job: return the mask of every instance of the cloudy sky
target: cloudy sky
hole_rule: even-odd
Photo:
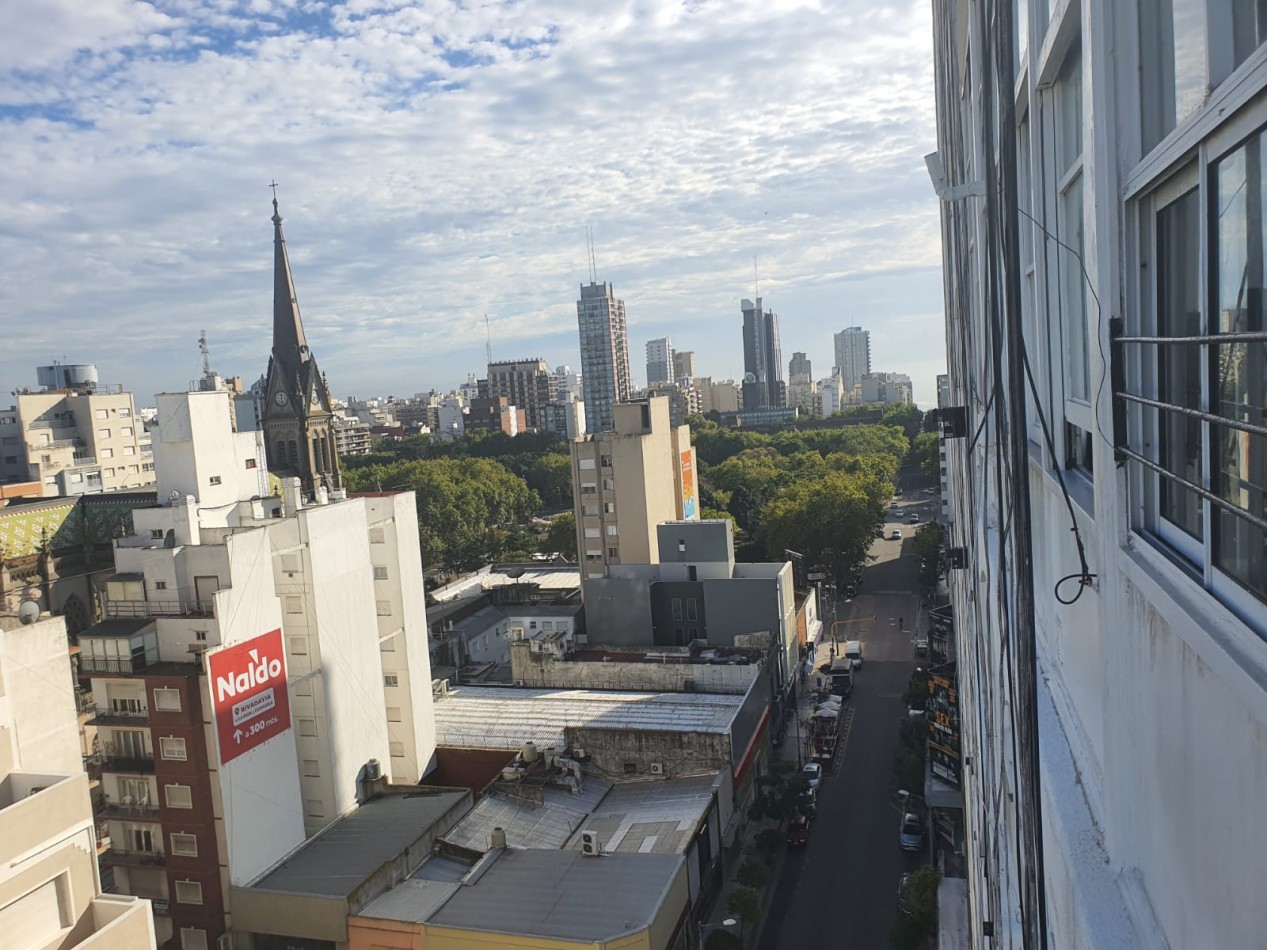
[[[206,329],[216,370],[254,380],[266,368],[271,316],[271,182],[274,178],[309,342],[337,394],[363,396],[450,388],[483,367],[487,312],[495,360],[533,356],[579,366],[575,300],[588,274],[585,227],[593,228],[597,270],[627,302],[635,382],[645,382],[644,343],[668,334],[677,349],[694,349],[701,375],[742,376],[740,298],[753,296],[754,258],[765,303],[781,315],[784,358],[805,350],[819,378],[832,369],[831,333],[851,324],[872,330],[873,368],[910,372],[919,403],[934,402],[934,376],[944,368],[937,206],[920,157],[935,147],[928,0],[356,0],[338,5],[306,0],[0,0],[0,255],[6,270],[0,289],[0,387],[35,386],[34,366],[56,360],[97,363],[103,381],[122,382],[149,405],[152,392],[182,388],[201,371],[196,337]]]

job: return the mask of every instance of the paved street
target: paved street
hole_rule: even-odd
[[[905,524],[910,511],[918,511],[925,522],[936,511],[935,500],[921,495],[904,503],[901,519],[886,522],[884,540],[875,541],[871,551],[878,559],[867,569],[858,598],[838,605],[838,620],[876,619],[838,627],[838,639],[861,639],[865,666],[856,676],[853,697],[854,714],[846,745],[820,791],[817,815],[807,847],[788,854],[760,943],[762,950],[802,947],[888,948],[900,874],[918,867],[922,856],[903,853],[897,843],[899,816],[892,803],[889,788],[891,762],[898,743],[898,727],[904,713],[901,697],[914,666],[913,640],[917,606],[917,566],[910,549],[915,527]],[[818,653],[819,665],[828,663],[830,636],[825,634]],[[902,530],[902,542],[887,539],[894,528]]]

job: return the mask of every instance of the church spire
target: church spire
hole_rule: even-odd
[[[290,268],[276,195],[276,183],[273,183],[273,220],[275,231],[275,257],[272,355],[288,377],[295,380],[298,376],[300,366],[309,360],[309,354]]]

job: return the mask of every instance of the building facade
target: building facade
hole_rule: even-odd
[[[326,383],[307,344],[288,258],[277,201],[273,199],[273,215],[275,252],[274,271],[273,340],[263,393],[262,420],[269,471],[285,476],[297,476],[305,493],[311,498],[321,491],[332,493],[343,491],[336,439],[332,401]]]
[[[1189,4],[1012,3],[939,0],[933,4],[939,152],[928,160],[941,203],[949,366],[949,413],[942,412],[955,517],[950,544],[964,553],[965,568],[948,574],[955,611],[967,870],[973,946],[1127,947],[1250,946],[1263,942],[1259,882],[1267,871],[1264,832],[1237,819],[1257,811],[1260,778],[1267,773],[1267,435],[1265,407],[1263,134],[1267,126],[1267,21],[1254,5],[1200,0]]]
[[[675,354],[670,338],[661,338],[646,342],[646,383],[648,388],[672,382],[677,378],[675,372]]]
[[[689,425],[671,426],[668,399],[654,396],[644,402],[624,404],[615,410],[615,428],[572,443],[574,507],[583,577],[602,576],[608,565],[624,563],[644,564],[657,562],[656,526],[660,521],[698,518],[699,508],[695,452],[691,445]]]
[[[812,377],[811,362],[803,352],[795,352],[789,363],[789,371],[787,393],[787,404],[808,413],[815,410],[815,398],[817,387]]]
[[[913,388],[909,375],[900,373],[877,372],[866,374],[862,377],[859,390],[861,404],[881,404],[888,405],[909,403],[913,402]]]
[[[591,283],[581,286],[577,309],[582,366],[583,400],[586,406],[587,426],[593,432],[609,431],[614,425],[613,406],[630,400],[632,391],[625,306],[625,301],[615,298],[611,283]]]
[[[786,392],[783,375],[778,316],[771,311],[764,311],[762,298],[757,297],[755,303],[747,299],[742,300],[744,356],[743,406],[745,410],[777,408],[786,406]]]
[[[493,397],[478,397],[471,400],[466,412],[464,423],[464,431],[477,431],[498,432],[513,436],[526,429],[526,415],[524,410],[514,405],[504,395]]]
[[[542,359],[525,360],[492,362],[487,365],[487,379],[481,381],[480,392],[481,397],[505,396],[509,403],[523,411],[527,428],[542,429],[542,409],[558,400],[559,379]]]
[[[98,384],[96,367],[85,363],[70,368],[59,364],[37,369],[40,380],[57,387],[38,392],[18,391],[14,406],[0,412],[0,483],[39,482],[45,496],[89,494],[146,489],[154,484],[153,464],[149,436],[138,414],[132,394],[117,386]],[[58,371],[76,369],[74,375]]]
[[[697,376],[696,355],[694,351],[675,351],[673,355],[673,379],[678,380],[685,378],[693,378]]]
[[[841,378],[844,389],[848,395],[861,385],[863,376],[871,372],[871,359],[870,332],[856,326],[847,328],[833,335],[835,367]]]

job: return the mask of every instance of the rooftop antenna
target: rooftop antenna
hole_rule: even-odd
[[[202,367],[204,377],[210,377],[212,373],[209,357],[209,346],[205,329],[200,331],[199,344],[202,357]]]
[[[587,236],[588,258],[590,282],[592,284],[596,284],[596,268],[591,225],[586,224]]]
[[[753,257],[754,279],[754,295],[758,301],[760,299],[759,282],[757,259],[757,256],[755,253]]]
[[[486,362],[491,365],[493,361],[492,357],[491,336],[491,326],[487,313],[485,313],[484,317],[486,325]]]

